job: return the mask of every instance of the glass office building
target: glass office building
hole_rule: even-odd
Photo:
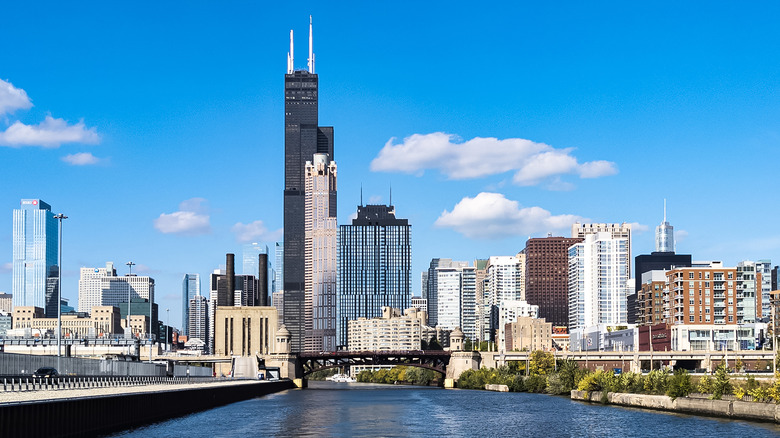
[[[12,293],[14,306],[35,306],[45,309],[47,317],[57,317],[57,289],[55,280],[58,274],[57,262],[58,250],[58,235],[57,220],[51,210],[51,206],[39,199],[21,199],[20,208],[13,210],[13,230]]]
[[[200,279],[199,274],[185,274],[183,279],[182,288],[182,330],[186,336],[189,336],[189,323],[190,319],[189,315],[190,301],[196,297],[194,296],[200,296]]]
[[[376,205],[358,206],[357,216],[350,225],[339,226],[337,274],[337,332],[338,346],[348,346],[348,321],[360,318],[377,318],[381,316],[381,306],[387,306],[399,309],[411,308],[411,226],[406,219],[396,219],[394,206]]]

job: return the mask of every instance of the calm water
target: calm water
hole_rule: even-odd
[[[566,398],[524,393],[500,393],[477,391],[362,384],[343,384],[327,382],[310,382],[310,388],[303,390],[291,390],[214,409],[118,434],[123,437],[168,437],[290,436],[333,436],[340,437],[363,436],[443,437],[448,436],[495,437],[514,436],[545,437],[686,437],[780,437],[780,428],[771,424],[730,421],[574,402]]]

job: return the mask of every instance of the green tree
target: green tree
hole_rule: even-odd
[[[443,350],[442,346],[439,343],[436,338],[437,337],[431,337],[431,338],[428,344],[428,349],[431,350]]]
[[[551,373],[555,367],[555,360],[552,353],[536,350],[531,353],[529,364],[529,374],[532,376],[545,376]]]
[[[472,347],[473,348],[471,339],[467,337],[464,342],[463,346],[463,350],[466,351],[472,351]]]
[[[733,387],[730,381],[728,374],[728,370],[725,364],[721,363],[716,370],[715,376],[715,380],[712,386],[712,399],[720,400],[724,394],[731,394],[733,391]]]
[[[692,387],[690,375],[685,369],[679,369],[674,372],[674,375],[669,379],[667,386],[666,395],[674,399],[678,397],[687,397],[692,391]]]

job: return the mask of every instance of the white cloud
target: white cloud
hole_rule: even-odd
[[[443,228],[450,228],[470,238],[483,239],[500,238],[532,234],[549,231],[569,229],[574,222],[584,222],[585,218],[575,215],[554,215],[539,206],[521,208],[517,201],[509,200],[501,193],[481,192],[475,198],[465,197],[455,205],[452,211],[444,211],[436,221],[435,226]]]
[[[69,154],[63,157],[62,156],[62,161],[72,165],[81,166],[98,164],[101,160],[88,152],[83,152],[81,153]]]
[[[649,231],[650,227],[647,225],[641,224],[637,222],[632,222],[631,225],[630,223],[632,232],[640,234]]]
[[[166,234],[174,233],[175,234],[194,235],[205,234],[211,232],[210,219],[203,204],[207,201],[202,198],[192,198],[181,203],[178,211],[168,214],[164,213],[154,220],[154,227],[159,231]]]
[[[687,238],[689,234],[688,231],[684,230],[675,230],[674,233],[675,240],[675,244],[679,243],[683,241]]]
[[[571,148],[557,149],[546,144],[518,138],[503,139],[478,137],[462,142],[455,135],[438,132],[429,134],[415,134],[405,138],[400,144],[395,144],[395,138],[389,140],[372,161],[370,167],[372,171],[391,172],[400,172],[421,175],[428,169],[437,169],[451,179],[468,179],[477,178],[514,171],[513,181],[519,185],[526,186],[535,185],[551,177],[569,174],[578,175],[582,178],[595,178],[618,173],[614,163],[603,160],[579,163]]]
[[[369,204],[377,205],[381,203],[382,201],[382,196],[380,195],[373,195],[369,197]]]
[[[9,114],[18,109],[28,109],[33,106],[31,101],[23,89],[16,88],[9,82],[0,79],[0,115]]]
[[[12,262],[8,262],[1,265],[0,266],[0,273],[8,273],[12,272],[13,267],[13,263]]]
[[[25,146],[40,146],[48,148],[55,148],[64,143],[74,143],[97,144],[100,140],[95,128],[87,128],[82,120],[70,126],[64,119],[56,119],[50,116],[46,116],[45,120],[37,125],[27,125],[17,121],[0,134],[0,146],[20,147]]]
[[[270,232],[265,225],[262,220],[257,220],[248,224],[236,223],[231,230],[236,236],[236,240],[243,243],[259,241],[279,241],[282,237],[282,229]]]

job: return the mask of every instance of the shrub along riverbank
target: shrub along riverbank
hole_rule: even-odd
[[[612,371],[599,371],[592,372],[579,368],[576,362],[568,360],[555,360],[552,354],[540,351],[533,351],[528,362],[528,371],[525,362],[511,362],[498,368],[482,368],[478,370],[468,370],[461,374],[457,382],[458,388],[471,389],[485,389],[485,384],[494,384],[507,385],[511,392],[527,392],[557,394],[570,394],[573,389],[590,392],[599,391],[606,397],[607,392],[661,395],[667,395],[672,398],[685,397],[692,393],[706,394],[711,399],[718,400],[728,394],[739,400],[780,403],[780,377],[769,383],[761,383],[751,376],[744,378],[736,378],[729,375],[729,371],[725,364],[718,366],[714,376],[693,377],[686,370],[678,370],[673,373],[665,370],[654,370],[647,374],[627,373],[616,374]]]
[[[425,386],[437,382],[438,373],[428,369],[410,366],[397,366],[390,369],[380,369],[375,371],[365,370],[360,372],[356,377],[358,382],[369,383],[398,384],[407,384]]]

